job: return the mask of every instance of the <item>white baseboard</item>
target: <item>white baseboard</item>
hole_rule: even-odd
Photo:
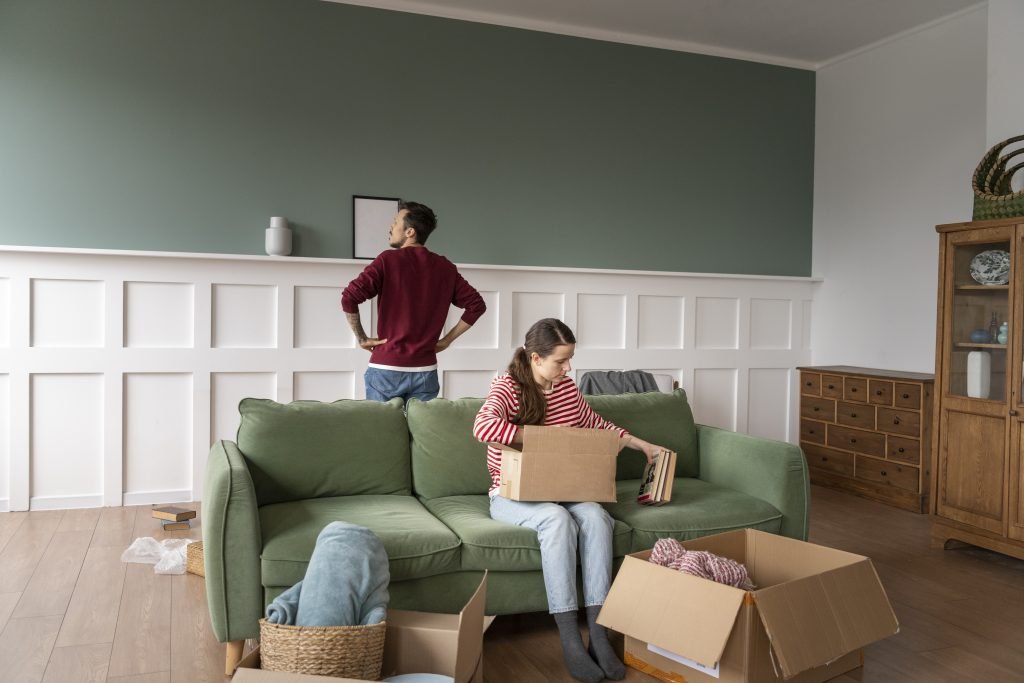
[[[103,507],[103,497],[101,493],[95,495],[31,497],[29,504],[30,510],[49,510],[72,509]]]
[[[182,503],[193,502],[192,490],[179,490],[177,491],[149,491],[125,493],[123,497],[123,505],[128,506],[136,505],[157,504]]]
[[[0,499],[0,512],[9,512],[10,510],[9,503],[9,499]]]

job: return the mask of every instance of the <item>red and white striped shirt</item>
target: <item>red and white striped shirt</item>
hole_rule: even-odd
[[[510,445],[518,427],[510,421],[519,411],[518,382],[507,373],[503,373],[492,381],[488,396],[474,420],[473,435],[477,440],[488,443]],[[556,383],[550,391],[543,392],[547,403],[543,426],[563,426],[614,430],[624,437],[629,432],[602,418],[593,411],[571,378],[566,377]],[[492,485],[488,493],[493,496],[497,493],[500,481],[501,452],[498,446],[489,445],[487,451],[487,467],[492,480]]]

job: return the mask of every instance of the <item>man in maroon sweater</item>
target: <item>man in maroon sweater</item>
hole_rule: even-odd
[[[381,253],[342,291],[341,306],[360,346],[372,353],[365,376],[366,399],[385,401],[395,397],[429,400],[436,398],[439,388],[435,357],[472,326],[487,309],[482,297],[459,273],[455,265],[442,256],[429,251],[424,245],[436,226],[436,216],[430,208],[422,204],[401,201],[389,234],[390,250]],[[368,338],[362,326],[357,305],[376,296],[378,300],[378,338]],[[442,338],[441,333],[451,304],[465,310],[459,322]]]

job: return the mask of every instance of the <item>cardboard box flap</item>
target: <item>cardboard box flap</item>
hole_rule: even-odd
[[[453,676],[455,683],[470,683],[482,655],[482,637],[485,627],[484,611],[486,602],[486,571],[476,591],[459,614],[430,613],[398,610],[389,610],[383,670],[385,676],[395,673],[428,673]]]
[[[813,667],[825,664],[868,644],[898,632],[898,622],[872,564],[866,558],[850,565],[760,590],[755,593],[755,600],[761,620],[771,642],[773,653],[784,677],[788,678]]]
[[[577,451],[602,451],[609,450],[618,453],[619,434],[610,430],[564,427],[549,427],[525,426],[523,434],[523,451],[531,450],[538,451],[566,450],[570,452]]]
[[[614,581],[597,621],[604,626],[686,657],[706,666],[712,667],[720,660],[746,593],[742,590],[689,575],[627,555]]]

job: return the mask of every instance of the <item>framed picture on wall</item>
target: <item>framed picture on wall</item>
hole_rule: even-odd
[[[389,248],[388,234],[398,207],[399,199],[382,197],[353,195],[353,257],[359,259],[373,259],[383,251]]]

